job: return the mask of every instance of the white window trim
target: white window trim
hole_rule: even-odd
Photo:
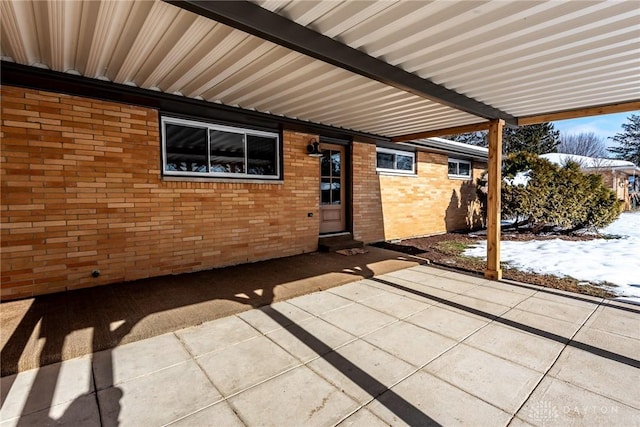
[[[220,125],[202,121],[176,118],[168,116],[161,116],[161,124],[162,166],[162,172],[163,176],[180,177],[209,178],[221,178],[237,180],[257,180],[262,181],[281,180],[281,175],[280,155],[281,145],[280,137],[278,133],[261,131],[239,127]],[[245,162],[247,162],[246,135],[261,136],[275,138],[276,142],[276,168],[277,174],[273,175],[259,175],[244,173],[209,172],[171,171],[166,171],[166,161],[167,157],[166,146],[166,135],[165,124],[174,124],[207,129],[207,165],[210,165],[209,154],[210,156],[209,141],[210,130],[215,130],[245,135]]]
[[[452,157],[448,158],[448,163],[450,163],[465,164],[469,165],[469,175],[452,174],[448,174],[448,177],[452,179],[460,179],[467,180],[472,179],[473,170],[472,169],[472,163],[471,161],[455,158],[450,158]],[[447,171],[448,169],[448,164],[447,165]],[[458,169],[459,171],[459,166]]]
[[[401,175],[416,175],[416,170],[415,153],[401,150],[397,150],[378,147],[376,147],[376,153],[380,152],[384,153],[407,156],[412,158],[412,170],[401,170],[397,169],[381,168],[377,167],[377,157],[376,160],[376,171],[381,172],[386,174]]]

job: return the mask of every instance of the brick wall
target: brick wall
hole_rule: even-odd
[[[603,185],[607,188],[612,190],[616,195],[617,199],[621,201],[621,210],[626,211],[631,209],[631,201],[628,182],[628,175],[620,171],[613,171],[610,169],[603,168],[599,169],[586,171],[586,173],[600,175],[602,178]]]
[[[2,278],[1,296],[4,300],[71,289],[291,255],[316,250],[318,234],[318,161],[305,155],[305,147],[312,135],[284,132],[284,183],[195,182],[162,180],[158,112],[150,109],[46,92],[2,86],[1,214]],[[99,278],[90,277],[93,270],[101,270]]]
[[[444,154],[417,152],[417,176],[379,175],[379,181],[384,221],[384,232],[386,240],[434,234],[477,227],[481,225],[483,220],[480,210],[480,204],[476,196],[476,180],[486,168],[486,163],[473,161],[472,180],[448,179],[448,156]]]
[[[158,115],[157,110],[60,94],[2,86],[1,217],[1,296],[4,300],[142,278],[193,271],[302,253],[316,250],[318,233],[319,171],[317,159],[306,156],[305,146],[314,135],[285,131],[283,135],[284,183],[162,179]],[[353,181],[353,230],[355,238],[368,242],[432,234],[466,228],[480,217],[474,182],[486,165],[475,162],[472,181],[447,179],[447,155],[420,152],[417,156],[417,177],[377,175],[375,145],[355,142],[352,147]],[[96,279],[90,275],[95,269],[102,273]]]
[[[604,169],[590,173],[593,173],[602,176],[604,185],[608,188],[612,189],[618,199],[623,202],[622,209],[625,210],[630,210],[630,201],[628,179],[628,175],[619,171],[612,171],[609,169]]]
[[[372,144],[354,142],[352,148],[353,182],[353,232],[355,239],[368,243],[381,241],[385,240],[385,233],[381,200],[380,183],[376,170],[376,147]]]

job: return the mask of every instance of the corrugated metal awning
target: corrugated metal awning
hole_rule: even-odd
[[[261,6],[400,68],[519,117],[590,106],[637,100],[640,96],[640,9],[636,1],[414,1],[330,2],[306,1],[258,0]]]
[[[225,104],[390,137],[409,133],[481,122],[485,119],[327,63],[161,1],[37,1],[9,0],[0,2],[2,30],[1,55],[4,60]],[[257,2],[261,7],[394,66],[515,116],[525,116],[554,111],[640,99],[640,13],[636,2],[444,1],[301,1],[271,0]]]

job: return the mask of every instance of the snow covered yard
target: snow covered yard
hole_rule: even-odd
[[[543,274],[550,274],[561,277],[568,276],[581,280],[593,282],[609,282],[618,286],[611,290],[618,294],[620,299],[640,303],[640,212],[623,213],[614,223],[600,231],[604,234],[624,236],[618,239],[598,239],[587,241],[571,241],[556,239],[552,240],[506,241],[501,242],[501,261],[522,270]],[[464,255],[486,258],[486,240],[465,251]]]

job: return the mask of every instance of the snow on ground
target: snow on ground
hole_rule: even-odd
[[[568,241],[557,239],[540,241],[534,240],[525,242],[515,241],[501,241],[501,261],[523,270],[544,274],[552,274],[560,277],[569,276],[579,280],[595,282],[609,282],[619,286],[612,289],[621,299],[640,303],[640,211],[631,213],[622,213],[618,220],[600,231],[605,234],[625,236],[619,239],[599,239],[588,241]],[[481,242],[475,247],[465,250],[464,255],[486,258],[486,240]]]

